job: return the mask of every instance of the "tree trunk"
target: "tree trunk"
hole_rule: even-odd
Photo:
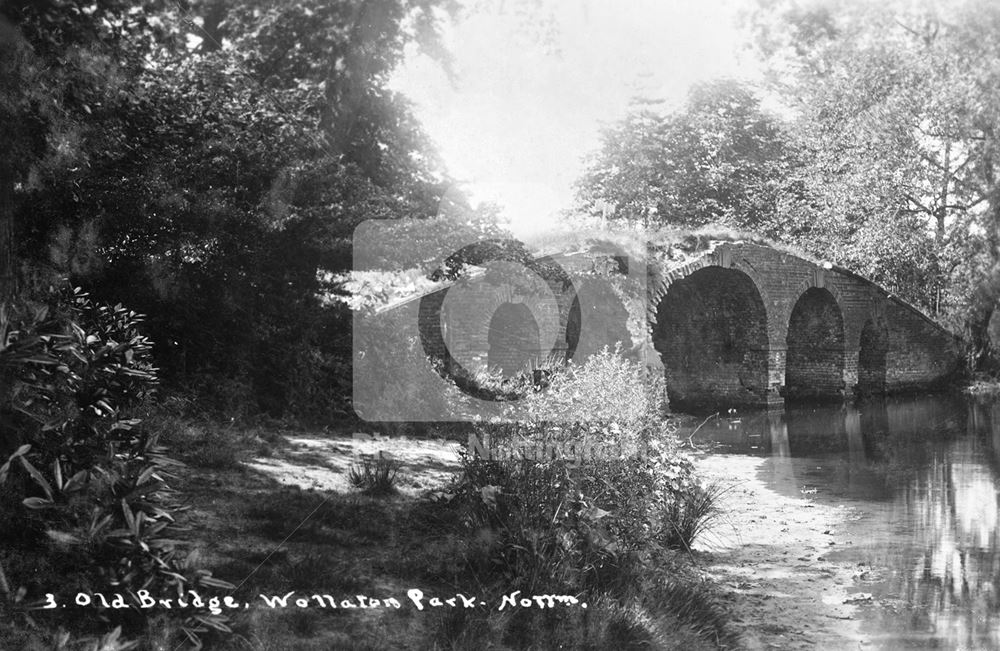
[[[14,176],[9,170],[0,169],[0,303],[7,301],[13,297],[17,291],[14,237]]]

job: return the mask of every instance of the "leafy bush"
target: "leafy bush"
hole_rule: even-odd
[[[663,409],[664,397],[662,379],[648,379],[640,365],[607,348],[583,364],[552,373],[548,388],[528,396],[526,412],[539,421],[480,424],[477,435],[495,458],[476,458],[467,449],[463,456],[464,475],[453,491],[470,512],[468,520],[474,528],[487,528],[497,535],[493,561],[511,584],[528,589],[560,585],[567,589],[608,588],[625,580],[630,568],[679,526],[671,519],[680,515],[693,518],[695,514],[684,506],[699,489],[693,475],[693,465],[669,431],[669,421]]]
[[[452,385],[443,383],[429,361],[421,343],[419,331],[411,314],[403,307],[387,312],[366,316],[354,331],[357,348],[354,352],[354,410],[368,420],[379,420],[385,414],[404,414],[414,421],[433,421],[454,413],[456,420],[460,420],[467,397]],[[426,391],[426,387],[435,383],[443,385],[443,392]]]
[[[463,474],[441,497],[452,511],[467,544],[461,554],[473,581],[500,595],[519,589],[525,594],[584,594],[591,607],[584,611],[572,609],[518,612],[509,616],[457,614],[441,621],[439,635],[448,640],[480,640],[489,635],[504,645],[520,648],[567,642],[569,647],[600,648],[599,639],[622,648],[646,648],[683,630],[678,639],[693,640],[720,634],[716,609],[710,605],[689,608],[689,599],[678,597],[694,579],[671,582],[664,577],[676,570],[671,547],[685,547],[711,522],[717,488],[702,488],[695,479],[693,462],[681,451],[665,406],[662,377],[649,378],[639,363],[625,358],[619,350],[603,350],[582,364],[551,372],[547,387],[531,394],[519,406],[523,421],[479,423],[475,431],[483,450],[472,448],[462,451]]]
[[[122,593],[131,600],[131,610],[101,609],[98,619],[123,624],[128,631],[142,627],[148,612],[138,609],[138,590],[148,590],[152,598],[181,596],[187,589],[231,587],[181,557],[173,537],[179,510],[167,481],[178,462],[166,457],[155,436],[140,428],[140,421],[130,414],[148,398],[157,381],[148,340],[137,330],[142,318],[125,308],[96,305],[78,290],[55,297],[49,304],[0,307],[0,408],[4,423],[0,485],[7,483],[4,519],[18,523],[19,557],[33,556],[53,573],[43,591],[57,590],[56,599],[66,604],[78,592]],[[194,642],[206,630],[228,631],[224,617],[206,612],[192,611],[181,630]],[[31,607],[30,599],[42,597],[20,589],[21,607]],[[12,574],[14,585],[28,577]]]
[[[583,365],[571,364],[561,368],[550,368],[546,389],[527,396],[525,414],[529,423],[563,423],[575,426],[575,432],[595,434],[607,432],[617,440],[637,443],[640,437],[656,433],[659,424],[665,417],[665,391],[662,377],[650,377],[641,364],[626,358],[622,352],[620,343],[613,349],[606,348],[589,357]],[[610,432],[609,427],[618,428]]]

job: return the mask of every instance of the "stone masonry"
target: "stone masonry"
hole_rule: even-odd
[[[933,388],[947,382],[960,364],[958,340],[916,309],[853,272],[828,264],[820,265],[769,246],[740,242],[714,242],[707,250],[676,267],[648,267],[646,321],[654,355],[646,355],[647,363],[665,374],[671,403],[676,409],[691,406],[781,405],[785,399],[842,399],[862,394],[896,393]],[[495,283],[454,284],[420,298],[419,316],[421,337],[426,354],[475,372],[495,366],[507,376],[522,364],[529,370],[547,356],[579,362],[600,347],[622,341],[624,350],[636,350],[624,324],[629,312],[609,291],[591,290],[577,281],[577,292],[567,291],[568,284],[555,280],[511,284],[508,273]],[[584,334],[578,330],[583,314]],[[552,257],[568,269],[566,261]]]
[[[653,344],[662,359],[672,405],[744,404],[778,405],[786,398],[842,398],[865,393],[896,393],[932,388],[945,383],[957,369],[960,361],[958,340],[919,311],[869,281],[845,269],[828,264],[822,266],[768,246],[738,242],[717,244],[702,256],[668,272],[652,270],[650,320]],[[723,303],[724,309],[703,309],[700,317],[676,315]]]

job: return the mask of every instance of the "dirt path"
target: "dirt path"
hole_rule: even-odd
[[[780,460],[734,455],[712,455],[697,461],[701,476],[733,486],[723,499],[724,518],[695,547],[706,553],[702,559],[706,572],[733,597],[735,624],[747,649],[853,649],[869,647],[860,629],[857,608],[852,601],[863,597],[852,590],[857,569],[849,563],[828,560],[827,555],[840,546],[852,544],[841,531],[861,515],[856,507],[816,497],[814,489],[796,485],[792,473],[786,472]]]

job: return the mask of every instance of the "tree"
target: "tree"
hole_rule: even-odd
[[[55,165],[71,169],[83,153],[80,143],[82,123],[93,117],[93,96],[135,67],[144,50],[160,36],[146,18],[161,5],[157,0],[147,0],[137,3],[120,0],[71,0],[67,2],[33,2],[25,0],[8,0],[0,5],[0,141],[3,145],[0,155],[0,299],[12,297],[16,289],[18,258],[16,211],[26,189],[34,185],[42,167]]]
[[[89,41],[73,50],[80,63],[65,79],[40,81],[74,99],[67,124],[69,151],[37,159],[20,194],[17,216],[18,255],[42,280],[69,275],[103,301],[121,301],[146,314],[165,381],[214,390],[219,403],[278,414],[316,408],[344,414],[350,339],[348,314],[322,305],[319,270],[347,270],[354,226],[369,218],[425,218],[436,214],[450,181],[404,98],[385,87],[408,42],[431,45],[447,1],[367,0],[261,4],[247,0],[206,0],[148,5],[142,25],[132,25],[129,10],[108,20],[132,37]],[[39,53],[53,37],[44,13],[17,23],[25,40]]]
[[[794,163],[794,152],[788,147],[780,121],[764,112],[753,90],[735,81],[723,80],[695,86],[680,111],[664,115],[645,102],[637,102],[623,120],[603,131],[601,148],[591,159],[578,185],[577,200],[586,213],[602,214],[608,206],[614,218],[635,224],[693,226],[715,223],[767,231],[788,167]]]
[[[749,17],[757,46],[773,73],[773,89],[795,113],[800,141],[810,143],[809,166],[803,176],[819,206],[825,206],[823,222],[839,224],[841,253],[860,261],[871,254],[867,234],[878,224],[904,234],[915,245],[905,252],[917,273],[904,292],[929,308],[965,318],[977,362],[983,361],[985,327],[994,301],[981,298],[997,292],[984,291],[998,259],[1000,200],[997,172],[997,120],[1000,110],[996,63],[1000,58],[1000,6],[974,0],[945,6],[928,3],[762,3]],[[926,281],[930,291],[913,283]],[[890,259],[875,257],[876,266]]]

